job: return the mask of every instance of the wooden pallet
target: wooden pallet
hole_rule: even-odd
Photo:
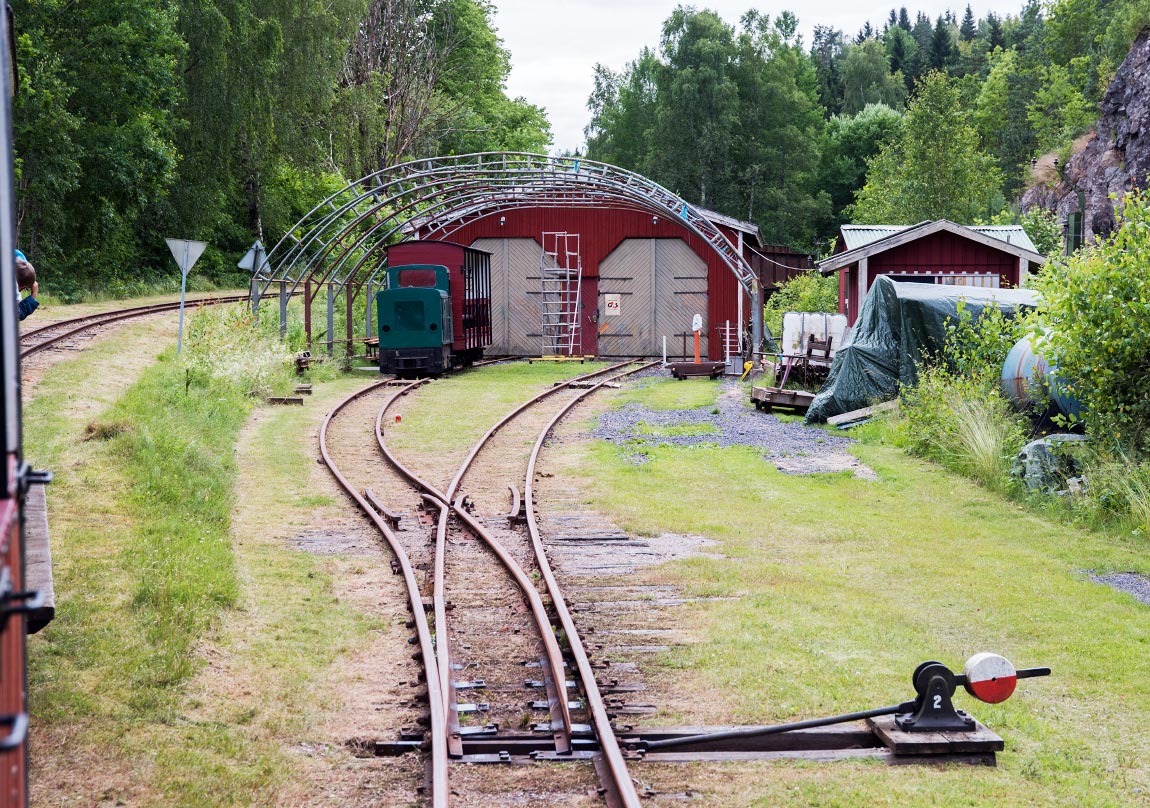
[[[786,409],[798,413],[805,413],[815,397],[814,393],[798,390],[792,390],[770,387],[752,387],[751,398],[752,402],[757,409],[770,413],[776,408]]]

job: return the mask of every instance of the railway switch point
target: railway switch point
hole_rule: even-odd
[[[873,735],[871,742],[886,748],[895,761],[936,761],[948,759],[994,766],[994,754],[1004,748],[1003,739],[965,713],[954,708],[951,698],[960,684],[968,688],[972,695],[989,703],[999,703],[1013,692],[1013,680],[1051,675],[1050,668],[1042,667],[1019,670],[999,655],[982,653],[972,657],[961,674],[955,674],[939,661],[921,663],[911,675],[917,698],[910,702],[837,716],[770,726],[729,729],[706,732],[695,731],[648,739],[640,734],[625,741],[625,748],[643,755],[673,750],[679,753],[675,760],[689,760],[694,755],[705,756],[737,751],[753,751],[747,744],[762,746],[760,751],[780,752],[825,753],[839,747],[831,746],[822,747],[812,731],[865,719]],[[772,736],[783,736],[772,742],[767,740]]]

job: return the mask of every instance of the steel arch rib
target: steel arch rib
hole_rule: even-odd
[[[706,241],[749,293],[755,276],[749,265],[728,238],[694,206],[646,177],[608,164],[571,157],[559,157],[513,152],[493,152],[414,160],[393,166],[350,183],[315,206],[268,252],[268,274],[260,278],[262,294],[275,282],[290,281],[293,291],[306,279],[337,283],[340,288],[359,275],[365,266],[379,266],[378,251],[397,236],[410,237],[421,231],[444,238],[472,221],[504,211],[536,206],[591,207],[603,204],[648,212],[678,223]]]

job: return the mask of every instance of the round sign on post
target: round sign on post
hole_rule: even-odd
[[[965,664],[963,672],[966,677],[965,688],[969,694],[984,702],[993,704],[1003,702],[1013,694],[1017,683],[1017,671],[1007,659],[994,653],[982,652],[971,657]]]

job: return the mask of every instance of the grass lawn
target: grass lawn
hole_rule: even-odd
[[[834,714],[891,704],[913,697],[909,675],[922,660],[938,659],[958,670],[969,656],[984,649],[1001,653],[1019,666],[1050,665],[1053,677],[1023,683],[1012,700],[992,707],[960,694],[955,701],[1006,738],[998,769],[951,767],[887,767],[870,763],[747,766],[703,788],[707,805],[1150,805],[1150,609],[1126,595],[1089,581],[1086,571],[1150,571],[1146,539],[1086,531],[1048,521],[964,479],[877,442],[856,444],[851,450],[880,475],[877,483],[845,474],[785,476],[751,448],[649,447],[650,462],[632,465],[617,446],[599,442],[572,452],[586,490],[599,509],[636,534],[695,533],[717,540],[716,557],[692,557],[637,574],[645,582],[673,584],[689,595],[726,597],[679,608],[675,615],[697,640],[659,656],[656,674],[685,696],[678,714],[659,717],[689,723],[764,723]],[[667,380],[616,397],[657,407],[698,394],[695,405],[710,405],[716,386]]]
[[[30,460],[57,473],[49,496],[58,612],[54,623],[29,641],[33,804],[117,804],[173,806],[267,805],[290,774],[284,750],[305,734],[335,696],[322,678],[337,656],[380,629],[379,621],[333,598],[331,584],[341,561],[296,551],[283,541],[285,533],[309,521],[317,507],[336,501],[310,492],[314,439],[308,429],[329,399],[366,383],[360,378],[325,386],[313,407],[259,411],[263,419],[244,430],[252,405],[230,393],[192,384],[185,393],[184,377],[173,361],[169,322],[130,325],[51,368],[25,409],[25,445]],[[259,484],[241,492],[235,488],[239,468]],[[232,451],[241,434],[247,436],[242,454]]]
[[[458,373],[420,387],[389,411],[401,415],[402,422],[386,424],[387,444],[401,457],[428,457],[441,454],[464,453],[500,418],[531,397],[552,387],[555,382],[586,374],[610,364],[602,362],[575,363],[555,362],[508,362]],[[452,468],[462,461],[461,454]]]

